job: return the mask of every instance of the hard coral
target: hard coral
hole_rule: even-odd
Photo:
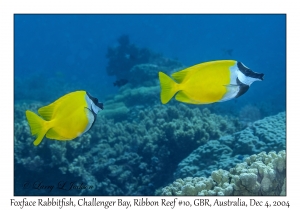
[[[111,76],[116,76],[117,81],[125,80],[134,85],[135,86],[149,86],[155,83],[154,79],[156,79],[158,71],[167,71],[168,69],[172,69],[177,68],[182,66],[179,62],[174,60],[163,57],[161,54],[155,53],[150,50],[146,48],[140,48],[135,45],[130,43],[128,35],[122,35],[118,40],[118,47],[109,47],[106,56],[108,59],[108,64],[106,68],[107,74]]]
[[[273,116],[267,117],[261,120],[254,122],[252,126],[231,135],[223,135],[217,140],[210,140],[204,145],[200,146],[196,149],[188,156],[179,163],[175,174],[175,178],[181,178],[189,176],[207,176],[214,170],[221,168],[227,170],[243,160],[242,159],[250,155],[264,151],[269,152],[273,150],[277,152],[284,149],[286,144],[285,131],[285,112]],[[218,129],[222,132],[222,120],[219,120]],[[215,137],[211,137],[208,139],[212,139]],[[229,126],[228,122],[226,126]]]
[[[237,164],[235,167],[230,169],[230,171],[222,170],[213,171],[208,178],[202,177],[189,177],[182,179],[178,179],[171,184],[157,191],[156,194],[165,195],[185,195],[189,196],[194,195],[223,195],[228,196],[233,195],[237,196],[270,195],[285,195],[286,169],[286,155],[284,150],[277,154],[274,152],[270,152],[267,154],[263,152],[257,155],[253,155],[247,158],[244,163]]]
[[[106,56],[108,59],[108,65],[106,69],[109,76],[110,75],[115,75],[117,79],[128,79],[128,75],[131,68],[135,65],[143,63],[148,63],[154,54],[150,52],[150,50],[143,48],[141,49],[130,43],[128,35],[122,35],[118,40],[119,45],[114,48],[109,46]]]
[[[228,117],[224,117],[213,114],[207,108],[203,112],[198,108],[192,108],[183,104],[166,106],[158,105],[145,107],[137,106],[129,106],[128,117],[111,119],[111,114],[107,119],[103,115],[99,115],[96,122],[90,131],[76,139],[67,142],[50,140],[45,140],[36,148],[32,143],[34,139],[30,134],[29,127],[24,114],[19,116],[15,122],[15,154],[16,180],[20,180],[14,186],[18,186],[27,179],[33,178],[20,175],[34,173],[34,179],[41,179],[52,184],[58,179],[64,180],[66,176],[70,180],[94,186],[95,188],[76,191],[69,191],[65,192],[58,190],[52,191],[50,195],[61,195],[61,193],[69,193],[69,195],[153,195],[155,189],[163,185],[171,176],[177,165],[183,158],[210,137],[215,137],[235,131],[235,126]],[[228,122],[227,129],[221,131],[219,123],[224,120]],[[28,194],[29,192],[19,186],[16,194]],[[41,192],[31,191],[33,195]],[[44,176],[46,170],[49,176]],[[17,114],[19,109],[15,107]],[[202,138],[206,140],[197,141]],[[45,191],[43,195],[48,195]]]

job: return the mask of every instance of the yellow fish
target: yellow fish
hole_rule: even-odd
[[[103,104],[99,102],[97,98],[92,97],[88,92],[84,91],[76,91],[65,95],[58,99],[54,102],[47,106],[41,107],[38,111],[40,117],[32,111],[26,110],[26,116],[31,130],[31,134],[37,137],[33,144],[36,146],[40,144],[45,135],[48,139],[63,140],[71,140],[81,135],[89,130],[95,122],[97,114],[100,110],[103,110]]]
[[[178,72],[173,73],[171,78],[162,72],[159,72],[159,77],[161,89],[161,102],[164,104],[168,103],[176,93],[175,100],[191,104],[210,104],[210,103],[226,101],[243,95],[254,81],[262,81],[264,74],[254,72],[247,67],[243,63],[233,60],[220,60],[216,61],[213,61],[201,63],[187,68]]]

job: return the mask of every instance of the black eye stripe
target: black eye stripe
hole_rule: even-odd
[[[98,99],[92,96],[87,92],[86,92],[88,96],[93,102],[93,103],[101,109],[103,110],[103,103],[99,102],[98,103]]]
[[[262,80],[263,80],[263,78],[264,74],[262,74],[254,72],[250,69],[245,66],[240,62],[237,62],[237,66],[240,71],[246,76],[248,77],[255,78]]]
[[[239,69],[244,75],[248,76],[248,73],[249,75],[252,71],[248,68],[244,66],[241,62],[238,62],[237,65]]]

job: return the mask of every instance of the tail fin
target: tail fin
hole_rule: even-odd
[[[47,121],[44,120],[36,114],[28,110],[26,112],[26,117],[30,126],[31,130],[31,134],[37,136],[37,139],[32,143],[36,146],[40,144],[47,131],[49,130],[49,128],[46,123]]]
[[[171,99],[176,93],[179,89],[179,85],[170,78],[169,76],[162,72],[159,72],[159,77],[161,89],[161,102],[164,104],[168,103]]]

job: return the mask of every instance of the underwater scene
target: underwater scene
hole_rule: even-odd
[[[117,14],[14,14],[14,196],[164,196],[168,195],[207,196],[286,196],[286,15],[275,14]]]

